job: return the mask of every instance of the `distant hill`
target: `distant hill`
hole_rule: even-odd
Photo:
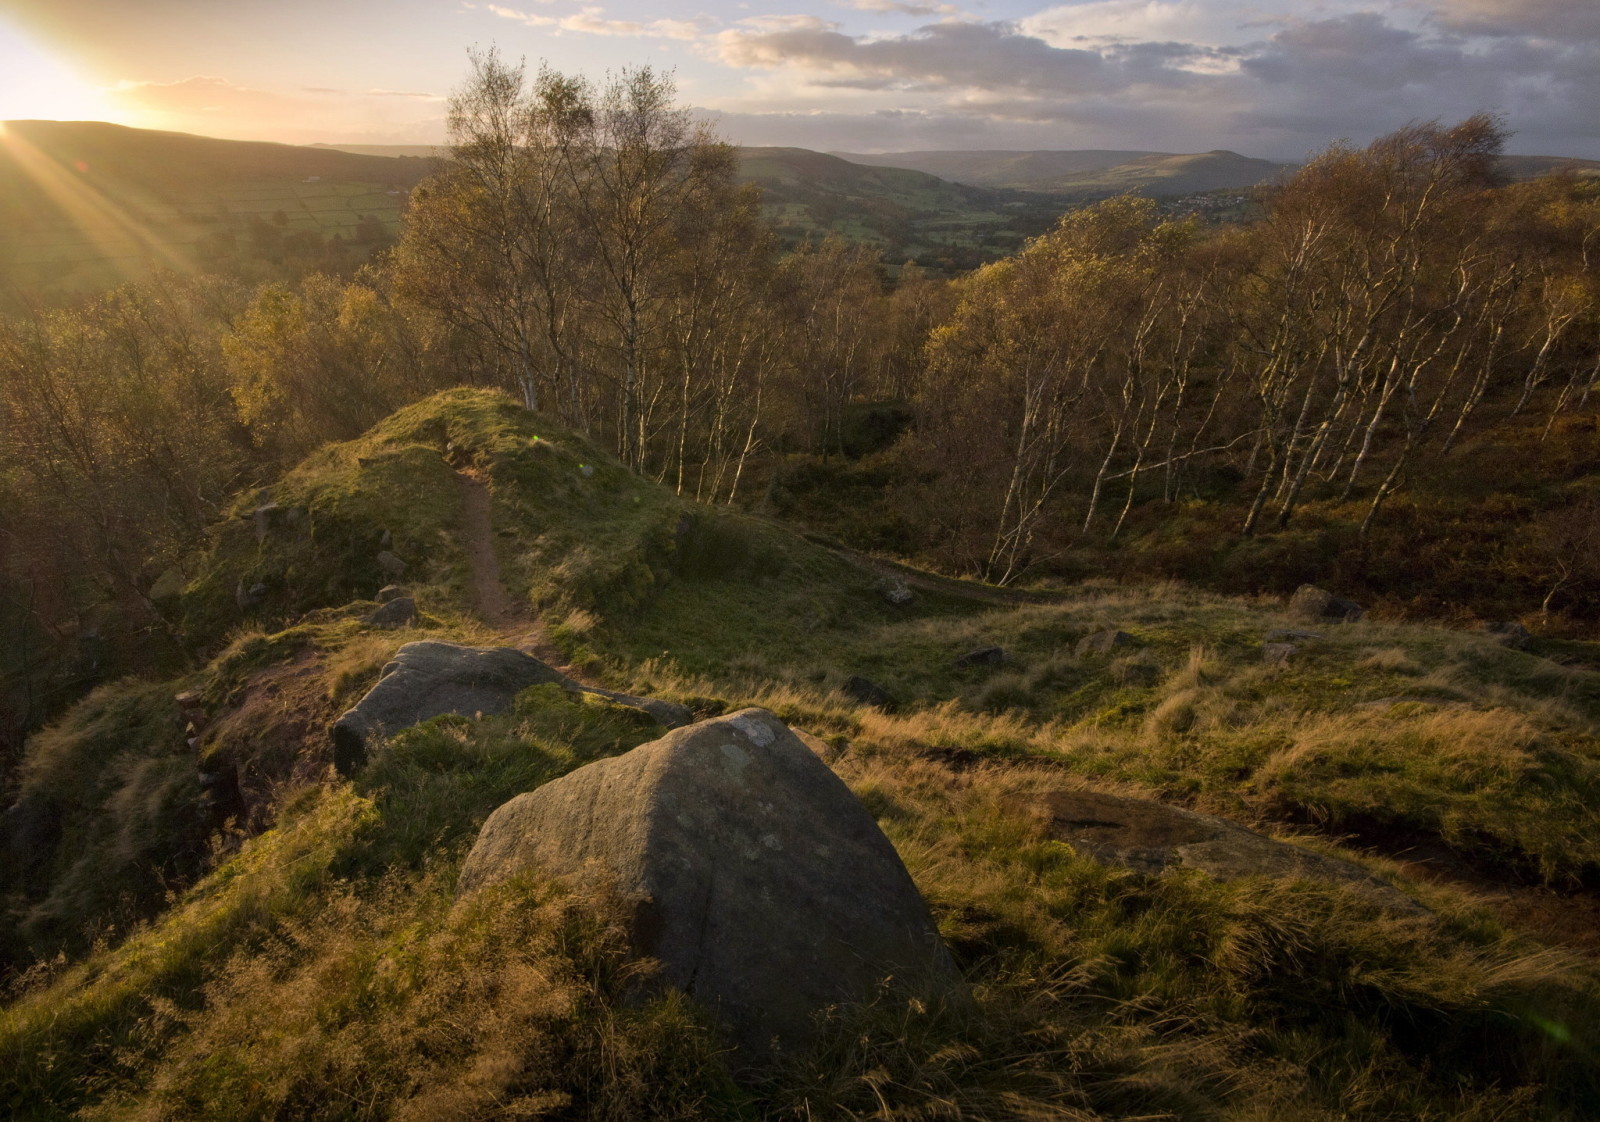
[[[1044,231],[1064,209],[1060,200],[1041,195],[954,183],[922,170],[857,162],[801,148],[747,147],[738,149],[741,179],[762,187],[764,213],[788,242],[829,232],[878,246],[890,261],[912,259],[936,268],[969,268],[1014,251],[1026,237]]]
[[[1245,189],[1275,178],[1288,166],[1223,150],[1191,154],[1178,154],[1131,150],[1064,150],[1060,151],[928,151],[870,155],[838,154],[854,162],[916,169],[974,186],[1078,197],[1102,197],[1132,191],[1161,196],[1176,196],[1216,190]]]
[[[1567,172],[1586,177],[1600,177],[1600,161],[1565,157],[1537,156],[1519,156],[1502,156],[1501,163],[1502,170],[1512,179],[1521,180],[1533,179],[1544,175]]]
[[[357,144],[319,143],[310,144],[308,147],[370,156],[389,157],[446,158],[451,154],[449,144],[427,145],[377,144],[371,145]]]
[[[436,161],[423,158],[364,155],[322,148],[218,139],[92,122],[12,121],[0,133],[0,287],[43,293],[95,291],[147,273],[152,267],[207,268],[262,278],[312,268],[336,270],[361,263],[374,247],[396,237],[407,192],[435,169]]]

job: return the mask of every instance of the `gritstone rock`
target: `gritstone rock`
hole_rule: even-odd
[[[342,715],[331,729],[335,765],[342,774],[351,774],[366,761],[369,742],[377,735],[392,734],[441,714],[493,715],[509,710],[517,693],[530,686],[553,682],[570,691],[591,693],[643,711],[668,728],[686,724],[693,718],[687,708],[675,703],[582,686],[541,661],[513,648],[474,648],[438,641],[421,641],[405,644],[382,670],[377,684],[351,709]]]
[[[407,567],[405,562],[393,553],[387,550],[382,550],[376,556],[376,561],[384,573],[397,578],[403,575]]]
[[[417,617],[417,609],[414,599],[409,596],[402,596],[383,602],[379,608],[365,616],[365,622],[374,626],[389,628],[405,626],[414,622]]]
[[[1106,630],[1086,636],[1078,641],[1075,648],[1075,654],[1080,657],[1089,654],[1108,654],[1118,648],[1133,645],[1133,636],[1119,630]]]
[[[709,1009],[749,1062],[758,1062],[775,1040],[780,1048],[803,1044],[812,1036],[815,1012],[832,1003],[866,998],[889,975],[914,987],[949,988],[959,980],[922,899],[889,841],[845,784],[774,715],[759,708],[685,727],[618,757],[597,761],[511,801],[490,815],[463,867],[457,891],[464,894],[506,881],[525,869],[602,884],[631,904],[634,951],[661,963],[660,982],[680,988]]]
[[[953,660],[953,665],[959,669],[983,666],[999,666],[1004,660],[1004,654],[1003,649],[997,646],[991,646],[974,650],[960,656]]]
[[[903,579],[893,576],[885,576],[876,582],[874,587],[888,604],[901,606],[912,602],[916,596]]]
[[[380,589],[376,596],[377,602],[381,604],[387,603],[393,600],[410,595],[409,591],[405,586],[397,584],[389,584]]]
[[[1291,629],[1269,629],[1263,638],[1266,643],[1296,643],[1323,639],[1324,635],[1318,632],[1305,630]]]
[[[1365,609],[1353,601],[1339,597],[1309,584],[1304,584],[1293,594],[1288,606],[1288,613],[1295,618],[1306,621],[1331,620],[1353,622],[1363,617]]]
[[[893,712],[897,706],[895,700],[885,689],[869,679],[861,676],[852,676],[847,678],[843,686],[843,692],[854,701],[880,709],[885,712]]]
[[[1263,662],[1268,665],[1278,665],[1287,664],[1299,649],[1295,644],[1284,642],[1268,642],[1263,644],[1262,655]]]
[[[1495,637],[1496,641],[1506,647],[1518,650],[1526,650],[1532,639],[1531,633],[1519,622],[1510,621],[1484,623],[1483,627],[1484,631]]]
[[[1076,789],[1011,797],[1009,804],[1043,822],[1051,837],[1067,842],[1096,861],[1154,874],[1173,866],[1199,869],[1223,880],[1259,875],[1332,881],[1348,885],[1373,902],[1397,912],[1426,915],[1428,911],[1411,898],[1352,863],[1267,838],[1234,822],[1150,801]]]

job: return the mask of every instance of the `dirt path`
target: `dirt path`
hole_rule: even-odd
[[[502,579],[494,546],[491,496],[483,480],[466,471],[456,471],[462,502],[464,540],[469,566],[471,595],[480,617],[511,645],[537,658],[584,685],[598,685],[571,665],[549,637],[542,622],[528,607],[509,595]]]

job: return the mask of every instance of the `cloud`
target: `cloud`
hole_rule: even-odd
[[[166,113],[215,113],[260,110],[282,105],[293,100],[281,95],[237,85],[223,78],[215,76],[196,76],[171,82],[121,81],[108,91],[112,97],[138,108]]]
[[[432,101],[441,101],[445,100],[442,96],[427,92],[399,91],[376,88],[365,91],[366,96],[377,97],[388,97],[418,99]]]
[[[1027,89],[1088,92],[1113,88],[1118,82],[1107,59],[1096,51],[1054,48],[1038,38],[1018,33],[1012,25],[1001,23],[939,23],[908,35],[873,39],[851,37],[818,20],[812,24],[774,30],[742,27],[723,31],[715,39],[715,53],[721,61],[741,68],[806,70],[835,86],[929,88]]]
[[[606,18],[602,7],[584,7],[579,13],[563,16],[546,16],[491,4],[484,7],[493,15],[534,27],[605,36],[644,37],[694,41],[703,35],[703,27],[697,20],[658,19],[647,22]]]
[[[1600,5],[1593,0],[1436,0],[1435,17],[1441,26],[1462,34],[1494,36],[1528,36],[1562,41],[1588,40],[1592,46],[1600,37]]]
[[[1227,145],[1278,158],[1298,158],[1343,136],[1360,143],[1414,120],[1456,120],[1481,111],[1503,113],[1514,133],[1513,150],[1600,156],[1600,35],[1579,34],[1600,20],[1600,0],[1321,0],[1319,18],[1302,18],[1283,6],[1191,0],[1090,0],[1058,5],[1020,22],[941,21],[906,33],[853,35],[815,16],[744,20],[710,39],[705,50],[727,65],[753,72],[750,91],[766,94],[773,108],[809,108],[850,114],[892,90],[898,107],[922,112],[953,136],[967,117],[1073,135],[1072,147],[1092,133],[1095,146],[1200,150]]]
[[[945,3],[896,0],[835,0],[843,6],[864,12],[884,14],[897,14],[918,17],[942,16],[951,17],[962,17],[967,14],[960,8],[954,5]]]

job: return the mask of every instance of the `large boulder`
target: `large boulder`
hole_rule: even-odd
[[[1426,914],[1426,909],[1411,898],[1352,863],[1271,839],[1228,820],[1150,801],[1085,790],[1061,790],[1012,797],[1011,807],[1039,820],[1051,837],[1068,843],[1095,860],[1153,874],[1171,867],[1196,868],[1223,880],[1251,876],[1315,879],[1345,884],[1384,908],[1407,914]]]
[[[419,641],[404,645],[381,671],[378,683],[331,727],[335,767],[343,774],[351,774],[365,762],[372,741],[445,713],[470,716],[492,715],[508,711],[519,691],[538,684],[555,683],[570,691],[592,693],[643,711],[668,728],[686,724],[692,719],[688,708],[667,701],[637,697],[581,685],[541,661],[513,648],[475,648],[439,641]]]
[[[459,876],[462,895],[511,879],[525,870],[596,883],[620,894],[632,907],[631,935],[636,953],[660,962],[659,982],[680,988],[706,1006],[749,1062],[812,1037],[816,1011],[836,1002],[864,998],[887,976],[918,989],[956,985],[959,979],[916,888],[891,844],[845,784],[772,713],[752,708],[683,728],[623,755],[590,764],[503,805],[487,820]]]

